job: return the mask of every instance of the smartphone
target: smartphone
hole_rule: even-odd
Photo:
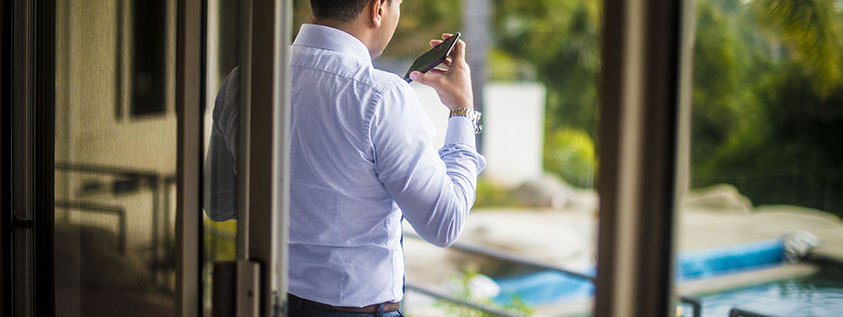
[[[423,55],[417,58],[404,76],[404,80],[411,83],[410,74],[414,71],[425,73],[442,63],[450,54],[461,35],[461,32],[457,32],[450,37],[434,47]]]

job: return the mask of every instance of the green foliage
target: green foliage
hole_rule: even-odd
[[[741,128],[730,136],[727,142],[713,154],[710,161],[704,167],[711,174],[726,174],[740,172],[736,169],[750,170],[758,174],[774,175],[784,173],[797,173],[811,175],[843,175],[843,168],[839,164],[843,159],[843,131],[843,89],[836,90],[829,97],[824,97],[815,92],[810,72],[794,63],[789,63],[760,83],[756,89],[760,103],[764,105],[756,116],[747,116]],[[765,196],[755,196],[763,200]]]
[[[735,114],[738,106],[736,96],[738,92],[738,65],[736,49],[737,41],[735,34],[731,32],[725,16],[721,10],[710,2],[700,1],[697,7],[697,32],[694,56],[694,87],[692,95],[694,110],[692,121],[692,137],[694,141],[692,157],[695,162],[704,159],[724,142],[732,131],[736,123]]]
[[[541,0],[531,1],[509,0],[495,0],[494,29],[498,49],[517,60],[528,61],[535,66],[537,78],[547,87],[545,119],[545,139],[543,153],[545,170],[558,175],[575,186],[591,187],[595,165],[594,144],[591,140],[596,138],[597,116],[597,77],[600,67],[600,50],[601,0]]]
[[[427,1],[409,0],[401,3],[401,17],[392,41],[385,51],[383,56],[394,58],[414,58],[429,49],[429,39],[440,39],[442,33],[452,33],[462,29],[462,1]]]
[[[794,59],[802,64],[812,76],[809,80],[814,81],[814,87],[823,97],[831,94],[834,89],[839,88],[843,85],[843,34],[840,29],[839,14],[835,13],[834,0],[757,0],[752,2],[752,6],[758,13],[758,19],[761,25],[775,33],[775,36],[780,37],[791,49]]]
[[[836,193],[843,189],[841,110],[843,101],[843,13],[831,0],[697,0],[692,99],[693,104],[691,162],[694,185],[701,186],[724,181],[736,185],[755,202],[787,202],[836,210],[843,213],[843,200],[831,197],[832,203],[811,201],[807,197],[820,192]],[[588,187],[595,167],[594,148],[598,114],[597,100],[598,74],[600,70],[601,0],[493,0],[493,40],[488,73],[496,80],[537,79],[547,87],[546,102],[544,160],[545,168],[577,186]],[[463,1],[405,1],[402,5],[402,17],[394,38],[384,55],[393,58],[411,58],[427,48],[427,41],[443,32],[461,29]],[[518,200],[505,189],[480,182],[476,206],[516,206]],[[296,24],[309,20],[309,0],[295,0]],[[796,192],[808,187],[808,194],[782,195],[787,191]],[[762,178],[741,180],[743,176],[752,174]],[[792,175],[787,179],[772,179],[773,175]]]
[[[603,1],[595,0],[496,0],[493,26],[497,47],[516,59],[527,61],[535,66],[538,79],[547,86],[546,113],[546,135],[564,127],[574,127],[587,132],[592,138],[596,136],[597,102],[597,76],[600,65],[600,5]]]
[[[459,30],[462,23],[462,1],[413,1],[404,1],[401,5],[401,17],[392,41],[383,54],[383,56],[391,58],[414,58],[421,52],[426,51],[429,47],[428,43],[430,39],[439,39],[442,33],[451,33]],[[309,22],[312,18],[310,0],[294,0],[294,23],[293,30],[297,34],[301,24]]]
[[[500,49],[493,49],[489,52],[488,61],[488,65],[493,65],[493,67],[489,67],[488,72],[489,80],[502,82],[529,81],[535,80],[536,72],[535,66],[526,61],[518,59],[506,52]]]
[[[474,208],[478,209],[494,207],[496,208],[507,207],[515,207],[519,206],[519,201],[517,196],[513,191],[489,181],[484,178],[479,178],[477,183],[476,194],[476,198]]]
[[[734,184],[756,203],[790,203],[843,213],[843,202],[834,193],[843,189],[843,150],[840,146],[843,142],[843,86],[840,74],[843,70],[841,15],[833,10],[831,0],[760,0],[747,3],[737,0],[699,0],[697,11],[697,28],[694,67],[692,147],[692,171],[694,187],[723,182]]]
[[[544,143],[543,160],[545,170],[558,175],[567,182],[575,186],[589,188],[593,186],[593,177],[596,165],[596,158],[594,148],[594,143],[587,133],[581,130],[569,128],[565,128],[554,131],[547,136]]]
[[[235,220],[220,222],[213,221],[206,217],[204,219],[204,233],[206,250],[209,261],[215,261],[234,260],[236,256],[236,227],[237,221]]]
[[[310,0],[293,0],[293,26],[292,28],[293,34],[292,38],[295,39],[296,35],[297,35],[301,25],[304,23],[309,23],[312,19],[312,15],[310,3]]]
[[[496,33],[500,46],[511,52],[515,55],[523,57],[539,65],[554,63],[561,52],[577,48],[590,51],[581,53],[592,53],[596,51],[597,36],[583,37],[584,34],[596,34],[599,23],[599,1],[591,0],[538,0],[530,1],[508,0],[495,0],[496,7],[494,19]]]

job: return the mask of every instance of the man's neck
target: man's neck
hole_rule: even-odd
[[[365,45],[369,51],[371,57],[373,56],[371,42],[372,36],[368,29],[360,25],[360,23],[356,21],[349,22],[345,22],[333,20],[321,19],[315,19],[310,23],[317,25],[321,25],[341,30],[355,37]]]

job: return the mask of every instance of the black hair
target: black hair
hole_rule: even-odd
[[[371,0],[310,0],[313,17],[317,19],[325,19],[336,20],[345,22],[349,22],[355,19],[363,10]]]

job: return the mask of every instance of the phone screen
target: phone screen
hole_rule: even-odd
[[[430,50],[415,60],[413,64],[404,76],[405,81],[410,82],[412,81],[409,76],[412,71],[419,71],[424,73],[443,63],[453,49],[454,46],[461,36],[460,32],[456,32],[455,34],[434,47]]]

